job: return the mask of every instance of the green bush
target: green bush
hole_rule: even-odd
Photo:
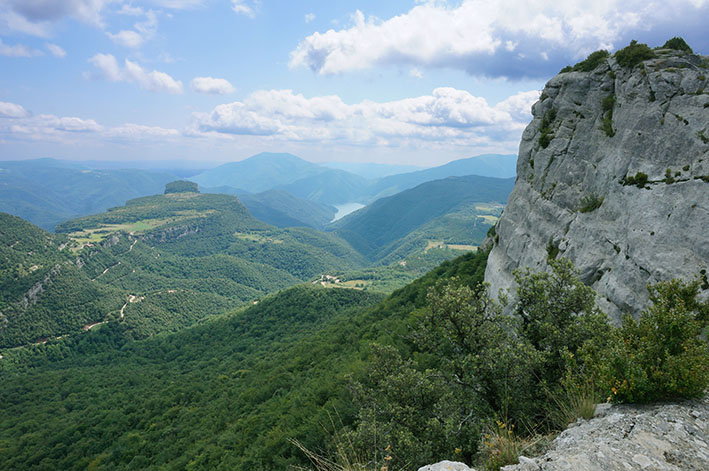
[[[606,58],[611,54],[606,50],[599,50],[592,53],[584,60],[578,63],[573,66],[568,66],[561,70],[561,73],[573,71],[589,72],[597,68],[600,64],[604,62]]]
[[[700,337],[709,317],[709,303],[696,301],[700,282],[685,283],[677,280],[662,282],[648,288],[652,305],[636,320],[629,316],[624,317],[622,327],[613,330],[608,346],[599,353],[596,366],[600,385],[611,400],[622,402],[644,402],[701,396],[709,384],[709,345]]]
[[[670,184],[675,182],[675,178],[673,177],[671,168],[667,168],[665,174],[665,180],[664,178],[665,183]]]
[[[557,255],[558,257],[559,251],[558,244],[554,243],[553,237],[550,237],[549,241],[546,248],[547,254],[547,261],[556,259]]]
[[[621,182],[624,186],[635,185],[639,188],[644,188],[647,183],[648,183],[649,179],[648,175],[642,172],[637,172],[635,176],[627,176],[622,179]]]
[[[674,37],[669,40],[665,42],[665,44],[661,47],[664,49],[671,49],[688,52],[690,54],[694,52],[691,47],[687,44],[683,38],[679,37]]]
[[[585,342],[592,341],[596,342],[605,337],[610,328],[606,315],[598,310],[595,303],[595,292],[581,281],[577,272],[570,261],[564,258],[556,260],[547,259],[552,273],[533,273],[528,270],[515,272],[518,302],[515,307],[515,316],[521,320],[521,331],[523,336],[542,357],[541,368],[535,374],[540,382],[550,389],[556,388],[567,373],[567,362],[565,355],[570,353],[572,357]]]
[[[496,224],[491,226],[490,227],[487,232],[487,237],[492,237],[494,238],[496,234]]]
[[[650,49],[648,45],[643,43],[639,43],[635,40],[632,40],[628,46],[616,52],[614,56],[617,62],[621,67],[632,68],[646,60],[656,57],[655,53]]]
[[[704,144],[709,144],[709,137],[706,136],[703,130],[701,130],[696,132],[697,137],[701,139]]]

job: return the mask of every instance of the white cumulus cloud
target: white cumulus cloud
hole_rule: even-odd
[[[404,145],[425,146],[434,141],[444,142],[448,145],[468,147],[474,144],[504,142],[508,147],[515,146],[524,127],[531,118],[531,106],[538,98],[540,92],[522,92],[492,106],[483,98],[475,96],[466,91],[452,88],[437,88],[429,95],[387,102],[364,101],[349,105],[336,96],[318,96],[309,98],[289,90],[265,90],[252,93],[243,100],[216,106],[210,113],[196,113],[187,132],[192,135],[260,136],[268,139],[284,141],[316,141],[322,143],[356,146],[387,146]]]
[[[151,10],[144,12],[140,9],[127,11],[129,12],[122,14],[137,15],[145,15],[145,20],[135,23],[133,30],[122,30],[117,33],[106,32],[107,36],[117,44],[125,47],[134,48],[140,47],[144,42],[153,38],[157,32],[158,22],[156,13]]]
[[[42,52],[22,44],[18,44],[10,45],[3,43],[2,39],[0,39],[0,56],[17,57],[31,57],[39,55],[42,55]]]
[[[92,119],[68,116],[59,116],[48,114],[33,115],[27,111],[21,105],[7,102],[0,102],[0,139],[8,141],[40,141],[62,143],[75,145],[80,144],[96,144],[104,141],[129,142],[156,142],[160,143],[177,138],[181,135],[180,130],[129,123],[112,127],[105,126]]]
[[[45,46],[50,52],[53,56],[58,58],[62,58],[66,57],[66,51],[61,47],[55,44],[51,43],[46,43]]]
[[[125,47],[133,48],[137,48],[144,42],[144,38],[137,32],[132,30],[122,30],[115,34],[108,32],[106,33],[109,38],[115,43]]]
[[[235,90],[231,83],[225,79],[208,77],[195,77],[191,82],[191,86],[192,90],[199,93],[214,94],[229,94],[234,92]]]
[[[106,136],[113,139],[119,138],[117,139],[132,141],[138,141],[176,137],[180,135],[179,130],[166,128],[128,123],[123,125],[111,128],[106,131]]]
[[[22,106],[17,104],[6,102],[0,102],[0,117],[5,118],[25,118],[30,116],[30,113],[25,110]]]
[[[240,14],[253,18],[259,6],[260,0],[232,0],[232,9],[235,13]]]
[[[103,27],[103,20],[102,13],[106,6],[116,0],[0,0],[0,24],[7,29],[37,36],[44,37],[49,36],[53,25],[64,18],[72,18],[78,21]]]
[[[183,87],[182,82],[174,79],[168,74],[156,70],[148,71],[141,67],[138,63],[125,59],[123,68],[121,67],[115,57],[110,54],[97,54],[88,60],[95,66],[103,77],[111,81],[120,82],[136,83],[142,88],[149,91],[179,94],[183,92]]]
[[[459,2],[433,0],[420,2],[409,11],[385,20],[367,17],[360,11],[354,12],[351,27],[315,33],[303,39],[291,53],[290,67],[307,67],[320,74],[337,74],[385,65],[405,65],[423,67],[454,67],[477,75],[498,76],[519,76],[540,73],[546,76],[548,71],[537,72],[532,66],[542,57],[548,61],[582,57],[599,48],[612,48],[621,36],[632,31],[642,31],[651,26],[707,13],[709,4],[706,0],[680,0],[670,3],[651,0],[604,0],[593,2],[582,0],[540,0],[532,2],[524,0],[463,0]]]

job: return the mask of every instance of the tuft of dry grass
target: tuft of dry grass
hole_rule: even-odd
[[[536,449],[538,443],[545,437],[538,435],[533,435],[530,437],[521,437],[514,432],[514,425],[503,421],[497,420],[494,425],[490,426],[484,436],[481,451],[482,464],[487,471],[497,471],[503,466],[518,463],[519,457],[529,451]]]
[[[390,464],[393,458],[390,452],[382,457],[382,463],[377,463],[362,454],[357,452],[352,444],[349,440],[337,437],[335,450],[332,457],[328,457],[311,450],[304,446],[298,440],[292,439],[291,442],[307,456],[316,471],[390,471]],[[386,451],[389,452],[391,448],[387,447]]]
[[[557,394],[550,394],[555,407],[547,413],[552,425],[555,429],[562,430],[579,418],[589,420],[594,416],[596,405],[601,402],[597,390],[590,381],[580,382],[582,383],[566,381],[562,390]]]

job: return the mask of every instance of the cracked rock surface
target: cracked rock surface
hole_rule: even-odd
[[[546,454],[536,458],[520,457],[520,464],[503,467],[502,471],[622,471],[637,470],[660,471],[705,471],[709,469],[709,397],[701,400],[670,404],[661,404],[642,406],[621,405],[597,409],[597,416],[589,421],[580,420],[562,433],[554,440]]]
[[[513,270],[521,268],[546,271],[548,255],[569,258],[581,272],[582,280],[597,290],[599,306],[617,321],[624,312],[637,316],[649,303],[646,284],[674,278],[691,279],[709,271],[709,79],[709,57],[661,49],[657,58],[645,61],[631,69],[621,67],[610,57],[592,71],[562,73],[550,80],[532,110],[534,118],[525,130],[520,143],[516,184],[496,229],[497,240],[490,254],[485,276],[494,297],[502,288],[514,293]],[[648,177],[640,184],[633,179],[643,174]],[[709,297],[709,289],[704,289],[700,297]]]

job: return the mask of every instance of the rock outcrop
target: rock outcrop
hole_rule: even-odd
[[[470,468],[464,463],[445,460],[431,465],[424,466],[418,469],[418,471],[475,471],[474,469]]]
[[[701,401],[689,401],[678,404],[664,404],[645,406],[618,405],[598,410],[595,418],[588,421],[580,420],[558,436],[544,456],[533,458],[520,457],[520,464],[503,467],[502,471],[616,471],[639,470],[670,471],[703,471],[709,469],[709,400],[705,399]]]
[[[534,458],[520,456],[519,464],[502,467],[500,471],[617,471],[640,470],[667,471],[704,471],[709,469],[709,395],[701,400],[649,405],[618,405],[602,404],[598,406],[594,418],[587,421],[580,419],[564,431],[553,441],[544,455]],[[422,467],[418,471],[475,471],[463,463],[443,461],[438,463]]]
[[[646,284],[674,278],[690,279],[699,275],[704,281],[703,297],[709,295],[706,271],[709,267],[709,69],[709,57],[661,49],[655,57],[631,68],[620,66],[613,57],[605,58],[592,72],[564,72],[550,80],[532,110],[534,118],[522,135],[517,168],[518,180],[496,229],[496,242],[490,254],[485,277],[494,296],[502,289],[514,289],[513,270],[521,268],[547,270],[548,258],[568,257],[581,272],[582,280],[598,292],[600,306],[616,320],[624,311],[636,315],[649,304]]]

